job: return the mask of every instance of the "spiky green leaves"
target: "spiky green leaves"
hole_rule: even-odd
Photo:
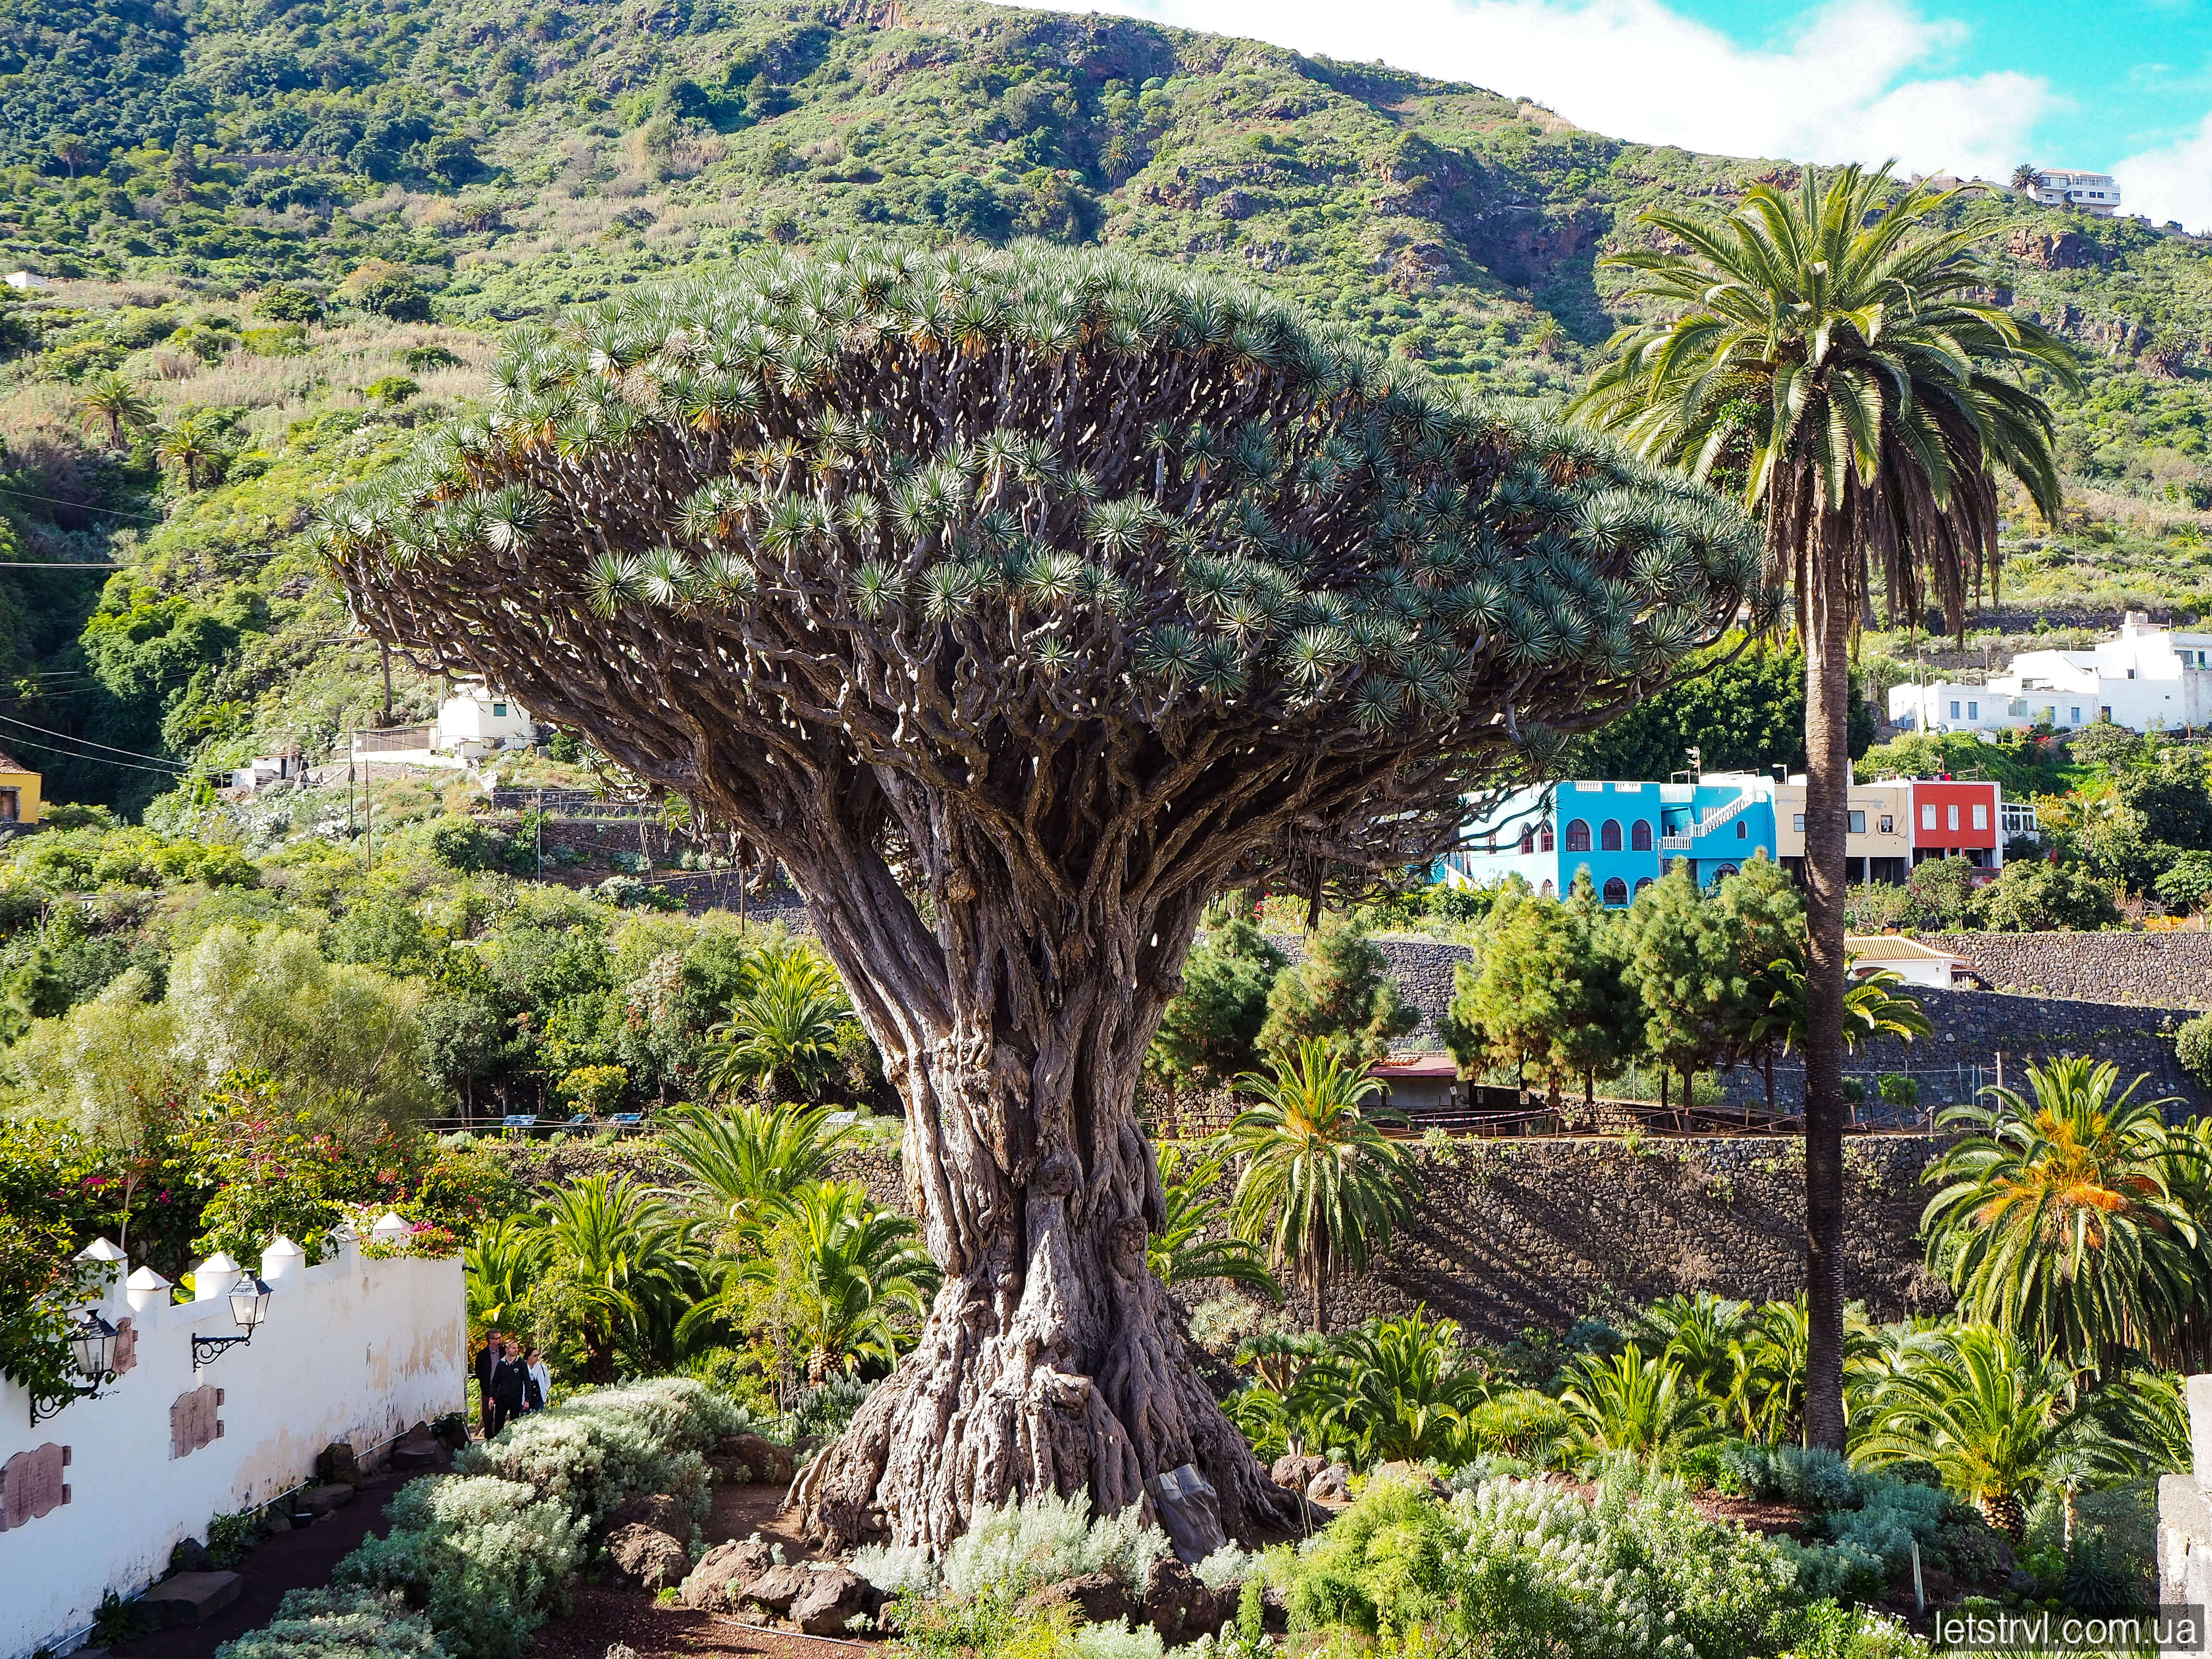
[[[331,556],[357,589],[496,568],[504,604],[624,621],[628,635],[700,653],[708,678],[732,661],[775,662],[817,684],[808,708],[839,707],[841,732],[866,726],[867,697],[887,697],[899,732],[915,732],[915,702],[882,689],[988,685],[990,707],[1131,711],[1131,718],[1246,720],[1347,744],[1494,744],[1503,701],[1565,726],[1654,680],[1684,645],[1717,635],[1757,579],[1758,542],[1741,517],[1583,437],[1509,419],[1302,319],[1259,291],[1091,252],[851,249],[814,262],[781,257],[596,307],[570,329],[517,333],[488,420],[445,429],[407,463],[329,514]],[[773,696],[770,675],[730,698]]]

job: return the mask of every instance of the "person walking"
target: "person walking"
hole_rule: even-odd
[[[493,1370],[492,1393],[501,1429],[525,1408],[527,1384],[527,1373],[515,1343],[503,1343],[503,1355]]]
[[[532,1348],[526,1354],[526,1369],[527,1378],[526,1398],[527,1408],[532,1411],[544,1410],[550,1404],[550,1375],[540,1351]]]
[[[479,1386],[480,1416],[484,1438],[488,1441],[495,1436],[501,1426],[494,1398],[493,1380],[495,1369],[503,1353],[504,1346],[502,1334],[495,1329],[487,1332],[485,1344],[476,1358],[476,1373]]]

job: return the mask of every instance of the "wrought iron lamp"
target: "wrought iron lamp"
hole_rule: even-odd
[[[243,1270],[228,1296],[234,1322],[244,1334],[231,1336],[204,1336],[197,1333],[191,1335],[192,1359],[195,1369],[204,1367],[231,1347],[250,1343],[254,1332],[266,1319],[271,1287],[256,1274]]]
[[[33,1426],[55,1415],[78,1399],[95,1397],[103,1383],[113,1381],[112,1364],[118,1330],[95,1310],[87,1309],[81,1322],[73,1328],[68,1340],[73,1364],[84,1383],[68,1386],[65,1392],[52,1395],[32,1394],[29,1418]]]

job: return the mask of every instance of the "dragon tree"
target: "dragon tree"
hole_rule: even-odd
[[[1298,316],[1259,290],[1092,252],[861,249],[769,258],[514,335],[489,415],[453,423],[326,514],[327,555],[367,626],[429,666],[479,673],[783,864],[905,1103],[905,1180],[944,1279],[915,1346],[800,1483],[807,1528],[834,1548],[872,1537],[941,1547],[1007,1493],[1085,1491],[1104,1510],[1147,1502],[1186,1556],[1296,1526],[1299,1499],[1272,1486],[1185,1356],[1165,1289],[1146,1267],[1164,1196],[1133,1106],[1141,1060],[1211,897],[1260,880],[1304,893],[1431,859],[1459,833],[1466,797],[1528,772],[1531,755],[1648,696],[1762,598],[1759,538],[1741,510],[1583,432],[1500,414]]]

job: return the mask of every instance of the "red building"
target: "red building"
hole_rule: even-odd
[[[1993,870],[2002,866],[2003,852],[2000,786],[1994,781],[1913,781],[1911,789],[1912,863],[1954,856],[1963,857],[1972,865]]]

